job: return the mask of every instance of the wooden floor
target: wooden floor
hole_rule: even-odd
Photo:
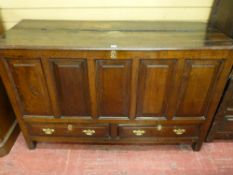
[[[121,146],[117,145],[113,146],[101,145],[90,145],[68,144],[53,144],[39,143],[36,150],[28,150],[24,142],[22,135],[20,135],[10,154],[3,158],[0,158],[0,175],[82,175],[175,175],[233,175],[233,141],[216,141],[212,143],[205,143],[200,152],[193,152],[189,146],[183,145],[176,146],[172,145],[137,146]]]

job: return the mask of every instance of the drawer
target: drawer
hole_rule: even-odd
[[[228,115],[224,116],[224,119],[220,122],[219,127],[220,130],[223,131],[229,131],[233,132],[233,115]]]
[[[89,124],[82,124],[62,123],[28,123],[28,127],[30,135],[37,136],[62,136],[81,137],[109,137],[109,125],[105,125],[99,124],[101,125]]]
[[[119,135],[121,138],[126,137],[193,137],[198,136],[199,132],[199,126],[191,125],[184,125],[186,126],[180,125],[182,126],[176,125],[172,125],[166,126],[168,125],[162,126],[164,125],[150,126],[144,126],[140,125],[136,126],[125,125],[121,125],[120,127],[119,125]]]
[[[233,115],[233,107],[228,106],[225,108],[225,112],[224,110],[223,112],[227,115]],[[222,112],[222,111],[221,111],[221,112]]]

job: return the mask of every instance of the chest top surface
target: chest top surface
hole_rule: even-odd
[[[112,50],[111,46],[118,46],[114,49],[121,50],[184,50],[207,49],[233,49],[233,40],[229,38],[215,28],[210,28],[206,23],[196,22],[163,22],[141,21],[64,21],[42,20],[23,20],[0,37],[0,49],[53,49],[76,50]]]

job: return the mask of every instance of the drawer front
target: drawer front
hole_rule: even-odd
[[[226,115],[233,115],[233,108],[231,107],[227,107],[226,106],[225,111],[222,112],[225,112]]]
[[[155,126],[144,126],[140,125],[136,126],[125,125],[121,125],[120,127],[119,125],[119,135],[121,138],[128,137],[193,137],[198,136],[199,132],[199,126],[189,125],[191,126],[180,126],[176,125],[168,126],[159,125]]]
[[[74,124],[54,123],[32,123],[28,124],[28,127],[30,135],[37,136],[61,136],[86,137],[90,138],[91,137],[109,137],[109,126],[107,125],[94,125],[87,124],[83,125],[79,124]]]
[[[219,130],[224,131],[228,131],[233,132],[233,115],[226,115],[222,121],[223,122],[220,122],[219,126]]]

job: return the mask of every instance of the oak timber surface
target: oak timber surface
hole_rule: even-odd
[[[111,45],[117,45],[117,50],[157,50],[202,49],[231,49],[233,44],[233,40],[229,38],[222,33],[215,29],[207,27],[207,23],[193,22],[173,22],[131,21],[61,21],[36,20],[22,20],[22,21],[6,33],[0,40],[0,49],[14,48],[25,49],[23,48],[32,49],[52,49],[87,50],[111,50]]]

